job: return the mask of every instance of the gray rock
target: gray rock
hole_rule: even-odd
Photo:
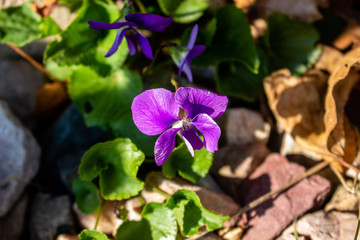
[[[357,224],[357,218],[356,214],[333,211],[327,213],[323,211],[318,211],[313,213],[305,215],[296,222],[296,230],[299,236],[306,236],[306,239],[315,240],[354,240]],[[277,240],[295,240],[295,237],[293,235],[294,230],[294,226],[292,225],[287,228]]]
[[[0,218],[0,239],[2,239],[15,240],[20,238],[22,232],[24,220],[28,198],[26,195],[19,200],[6,216]]]
[[[242,182],[246,179],[265,158],[270,152],[264,143],[261,142],[250,145],[242,146],[229,146],[222,148],[216,152],[213,164],[210,170],[214,175],[217,179],[219,183],[225,191],[233,196],[237,196],[238,194],[237,190]]]
[[[270,131],[270,125],[264,121],[259,113],[243,108],[234,108],[232,109],[228,109],[225,114],[225,119],[224,123],[226,140],[228,145],[245,145],[252,144],[256,142],[262,142],[267,143]]]
[[[37,69],[24,60],[20,59],[0,59],[0,99],[5,100],[9,105],[12,111],[17,115],[24,125],[30,128],[33,128],[35,124],[34,120],[35,104],[35,98],[37,90],[44,84],[42,72]]]
[[[6,103],[0,100],[0,160],[1,164],[0,173],[0,217],[5,215],[20,196],[25,187],[36,174],[39,168],[40,152],[40,148],[35,139],[29,131],[23,127],[19,121],[11,112]]]
[[[52,197],[52,196],[45,194],[37,194],[33,200],[33,203],[31,207],[31,230],[31,240],[41,240],[56,239],[56,236],[61,233],[70,233],[74,232],[73,221],[71,215],[71,205],[69,197],[67,196]]]

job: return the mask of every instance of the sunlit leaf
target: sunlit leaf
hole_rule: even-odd
[[[250,32],[250,27],[245,14],[239,9],[233,6],[226,6],[221,8],[216,12],[215,17],[216,21],[211,23],[208,28],[214,31],[214,25],[216,22],[216,29],[210,45],[206,49],[199,57],[195,58],[193,62],[195,65],[208,66],[214,66],[219,63],[225,61],[238,61],[242,63],[251,71],[256,73],[258,71],[259,63],[257,56],[255,44]],[[209,36],[211,36],[212,32],[209,32]]]
[[[74,192],[76,196],[76,204],[80,211],[86,214],[91,214],[95,212],[99,209],[101,202],[99,197],[98,188],[93,183],[89,181],[85,181],[78,178],[75,178],[72,183],[72,189]]]
[[[127,199],[138,194],[142,190],[144,183],[138,179],[136,177],[138,169],[144,160],[144,154],[128,139],[119,138],[112,141],[108,141],[103,143],[99,143],[90,148],[84,155],[81,161],[81,164],[79,168],[79,175],[81,179],[90,181],[99,175],[99,183],[102,197],[107,200],[118,200]]]
[[[61,30],[53,20],[49,17],[43,18],[38,14],[31,10],[29,1],[28,2],[18,7],[10,7],[5,9],[1,9],[0,14],[0,41],[4,43],[11,43],[20,47],[25,45],[33,41],[52,35],[59,33]]]
[[[87,67],[80,67],[74,71],[69,87],[70,96],[76,106],[81,110],[84,115],[85,121],[88,126],[100,126],[103,128],[108,128],[114,122],[121,118],[123,113],[127,112],[130,108],[134,97],[140,93],[142,89],[142,83],[139,75],[125,68],[119,69],[115,71],[107,77],[103,77],[99,75],[93,70]]]
[[[212,231],[218,228],[222,227],[224,222],[230,218],[227,216],[222,216],[212,212],[206,209],[202,206],[198,197],[194,192],[185,189],[181,189],[174,193],[167,201],[166,206],[172,210],[175,214],[176,220],[180,228],[181,235],[189,237],[199,233],[199,227],[206,225],[208,230]]]
[[[184,178],[192,182],[196,182],[205,176],[208,172],[212,164],[213,160],[213,154],[207,151],[205,147],[200,150],[194,150],[194,157],[192,157],[184,143],[182,143],[177,147],[176,147],[170,155],[168,159],[162,166],[162,171],[165,176],[169,178],[173,178],[177,173]]]
[[[50,43],[45,53],[45,61],[47,70],[49,71],[59,79],[68,79],[74,70],[83,65],[88,66],[99,74],[103,76],[110,74],[113,69],[116,69],[122,65],[128,54],[127,46],[125,40],[120,46],[117,52],[109,58],[104,57],[109,49],[112,45],[116,34],[116,30],[96,30],[89,28],[88,21],[113,22],[119,17],[119,12],[115,5],[112,1],[92,0],[85,0],[80,10],[78,16],[61,35],[61,40],[56,40]]]
[[[108,240],[108,237],[104,234],[100,232],[93,230],[88,230],[86,229],[82,231],[78,236],[80,240]]]
[[[152,202],[145,205],[145,206],[141,214],[142,216],[142,220],[138,222],[134,221],[125,221],[118,229],[116,236],[117,239],[126,240],[175,240],[177,233],[177,227],[175,218],[174,214],[171,210],[166,207],[164,203],[158,203]]]
[[[208,0],[158,0],[158,2],[162,11],[167,15],[173,18],[175,22],[184,23],[189,23],[195,21],[200,18],[203,14],[204,11],[208,8],[209,4]]]

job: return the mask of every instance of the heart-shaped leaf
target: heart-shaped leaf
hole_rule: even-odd
[[[144,160],[145,156],[129,139],[118,138],[112,141],[108,141],[103,143],[99,143],[90,148],[84,155],[81,161],[81,164],[79,168],[79,175],[81,179],[90,181],[99,175],[99,182],[101,194],[105,200],[118,200],[127,199],[138,194],[142,190],[144,183],[138,179],[136,177],[138,169]]]
[[[96,212],[99,208],[101,204],[101,200],[100,202],[98,187],[97,189],[96,185],[89,181],[85,181],[78,178],[75,178],[72,183],[72,189],[74,192],[76,196],[76,204],[80,211],[86,214],[92,214]]]
[[[142,220],[138,222],[134,221],[126,221],[118,228],[116,236],[117,239],[126,240],[159,240],[157,239],[166,240],[175,240],[177,233],[177,227],[175,218],[174,214],[171,210],[166,207],[164,203],[158,203],[153,202],[146,204],[141,214],[142,216]]]
[[[206,209],[202,206],[198,197],[194,192],[185,189],[181,189],[174,193],[167,201],[166,205],[169,209],[173,210],[182,235],[187,237],[192,236],[199,233],[199,227],[206,225],[208,230],[211,231],[221,227],[225,221],[230,218],[227,216],[222,216],[212,212]]]
[[[173,178],[177,173],[184,178],[194,183],[204,177],[208,172],[212,164],[213,160],[213,154],[206,150],[205,146],[200,150],[194,150],[194,157],[192,157],[184,143],[182,143],[177,147],[176,147],[170,155],[168,159],[162,166],[162,171],[165,176],[169,178]]]
[[[305,73],[317,60],[321,53],[321,48],[314,47],[319,38],[319,35],[316,29],[311,25],[307,23],[293,20],[283,14],[276,13],[268,17],[268,27],[264,36],[265,42],[269,52],[269,67],[271,71],[283,68],[289,68],[293,74],[301,75]]]
[[[134,97],[140,93],[142,89],[142,83],[139,75],[136,73],[124,68],[121,68],[115,71],[107,77],[103,77],[93,70],[87,67],[79,67],[78,69],[74,70],[69,87],[70,96],[76,106],[81,110],[84,115],[85,121],[88,126],[94,126],[96,125],[106,129],[114,122],[118,121],[122,117],[123,113],[128,111],[130,108]]]
[[[88,230],[86,229],[82,231],[78,236],[80,240],[108,240],[108,237],[104,234],[103,233],[92,230]]]
[[[111,23],[115,21],[119,16],[119,12],[115,5],[112,1],[92,0],[85,0],[80,10],[78,16],[61,35],[61,40],[56,40],[50,43],[45,53],[45,61],[47,70],[59,79],[66,79],[70,78],[74,70],[83,65],[88,66],[102,76],[107,76],[114,69],[120,67],[125,60],[128,54],[127,46],[125,40],[120,46],[117,52],[109,58],[104,57],[114,41],[117,30],[96,30],[89,28],[88,20]]]
[[[208,8],[209,4],[208,0],[158,0],[159,5],[162,11],[167,15],[173,18],[175,22],[184,23],[189,23],[195,21],[200,18],[203,14],[204,11]]]
[[[30,1],[18,7],[11,7],[4,9],[0,10],[0,38],[1,42],[6,43],[11,43],[20,47],[26,45],[26,44],[44,37],[56,34],[61,31],[55,22],[49,17],[43,18],[38,14],[31,10],[30,5]]]
[[[255,73],[258,71],[259,64],[255,44],[250,32],[250,27],[245,14],[234,6],[229,5],[219,9],[215,15],[216,30],[211,42],[211,43],[201,55],[193,60],[193,65],[210,66],[214,66],[219,63],[228,60],[241,62],[251,71]],[[215,22],[211,22],[212,26],[208,29],[214,29],[213,24]],[[210,37],[212,35],[209,31]]]

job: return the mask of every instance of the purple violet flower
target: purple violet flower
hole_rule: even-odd
[[[124,37],[126,38],[128,45],[130,55],[137,54],[139,46],[141,48],[145,56],[150,59],[154,59],[153,58],[152,50],[148,40],[137,31],[135,27],[141,26],[149,30],[154,32],[158,32],[162,31],[166,28],[172,23],[173,19],[169,17],[163,17],[158,15],[152,14],[135,13],[133,14],[129,14],[125,16],[126,22],[103,23],[103,22],[88,21],[90,28],[97,30],[110,29],[117,29],[117,34],[114,42],[112,46],[108,52],[105,57],[109,57],[115,53],[120,45]]]
[[[175,55],[174,53],[172,56],[174,61],[178,67],[179,69],[179,76],[181,76],[181,72],[185,73],[189,81],[192,82],[193,80],[191,69],[190,67],[192,60],[202,54],[205,49],[205,45],[196,45],[194,46],[198,32],[198,26],[197,24],[193,27],[188,43],[183,47],[181,48],[185,49],[180,54],[180,59],[178,59]]]
[[[141,132],[147,135],[156,135],[161,134],[157,140],[154,149],[155,161],[158,166],[162,165],[168,158],[175,146],[175,137],[178,132],[183,139],[191,155],[194,156],[194,150],[200,150],[204,145],[206,149],[212,153],[218,149],[218,142],[221,132],[220,128],[213,119],[222,115],[227,107],[228,100],[226,96],[220,95],[207,90],[198,89],[198,88],[187,87],[178,89],[175,94],[168,90],[162,88],[147,90],[135,97],[131,106],[133,118],[135,124]],[[195,128],[204,136],[204,143],[200,138]]]

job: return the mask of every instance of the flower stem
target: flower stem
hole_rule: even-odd
[[[358,238],[360,227],[360,203],[358,203],[359,207],[358,212],[358,221],[356,229],[356,234],[355,232],[354,240],[357,240]]]
[[[56,80],[56,78],[49,72],[45,69],[43,65],[42,65],[34,59],[29,55],[26,53],[20,48],[13,44],[9,43],[6,44],[11,48],[26,60],[35,67],[41,71],[51,79],[54,80]]]
[[[105,203],[105,201],[104,199],[101,203],[101,204],[96,220],[94,228],[94,230],[96,230],[102,214],[103,212],[104,207]]]
[[[142,0],[135,0],[136,3],[140,9],[140,12],[143,13],[147,13],[147,11],[145,7],[141,1]]]

